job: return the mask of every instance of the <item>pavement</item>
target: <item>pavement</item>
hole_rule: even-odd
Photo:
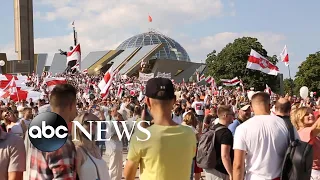
[[[125,162],[127,156],[127,152],[125,149],[123,152],[123,162]],[[103,158],[107,163],[108,165],[109,163],[109,157],[108,156],[104,154],[103,157]],[[137,171],[135,180],[139,180],[139,168]],[[203,172],[201,175],[203,179],[204,180],[205,180],[205,176]],[[125,179],[123,175],[122,179]]]

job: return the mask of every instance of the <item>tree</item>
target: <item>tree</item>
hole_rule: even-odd
[[[291,95],[291,94],[295,94],[294,88],[295,89],[294,81],[291,79],[284,79],[283,84],[284,82],[284,91],[286,95],[287,93]]]
[[[299,89],[303,86],[307,86],[310,92],[317,92],[318,95],[320,92],[320,65],[319,67],[320,61],[320,51],[319,51],[314,54],[310,54],[306,59],[305,61],[301,63],[301,64],[298,68],[298,73],[297,71],[295,78],[296,76],[294,83],[295,81],[296,87],[296,92],[299,92]]]
[[[208,74],[213,76],[219,84],[220,79],[231,79],[237,77],[243,81],[244,85],[247,89],[253,87],[257,90],[261,91],[265,89],[267,83],[272,90],[272,91],[277,92],[279,88],[279,82],[276,76],[265,74],[259,71],[250,70],[246,68],[246,66],[251,49],[253,49],[259,53],[263,56],[267,58],[275,65],[278,61],[276,56],[271,57],[267,56],[267,52],[260,43],[257,38],[247,37],[243,37],[241,38],[235,39],[233,43],[228,44],[217,54],[215,50],[208,55],[206,60],[208,68]]]

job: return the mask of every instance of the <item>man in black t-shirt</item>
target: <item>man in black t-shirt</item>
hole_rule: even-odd
[[[214,146],[216,153],[217,160],[217,164],[215,168],[213,169],[204,169],[205,171],[206,179],[212,180],[210,179],[227,180],[232,179],[232,172],[233,152],[233,148],[232,150],[233,142],[233,136],[230,130],[227,128],[229,124],[231,124],[234,118],[234,113],[231,107],[232,106],[227,106],[221,105],[223,106],[219,106],[217,114],[218,114],[219,119],[219,123],[215,125],[214,124],[214,129],[218,128],[219,127],[226,127],[217,131],[216,130],[215,142]]]

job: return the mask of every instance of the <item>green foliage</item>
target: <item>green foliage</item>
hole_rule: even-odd
[[[235,39],[233,43],[228,44],[217,54],[215,50],[208,55],[206,61],[208,68],[208,74],[214,77],[217,82],[221,85],[220,79],[230,79],[236,77],[242,80],[247,90],[251,87],[255,87],[255,90],[264,90],[267,83],[275,93],[279,90],[279,82],[276,76],[268,75],[258,71],[247,69],[246,66],[251,49],[253,49],[259,53],[263,56],[266,57],[275,65],[278,61],[276,56],[271,57],[267,56],[267,52],[260,43],[257,38],[247,37],[243,37],[241,38]]]
[[[304,62],[302,62],[297,73],[296,74],[294,83],[295,81],[296,86],[295,91],[299,93],[299,89],[303,86],[307,86],[309,90],[309,92],[317,92],[318,95],[320,92],[320,51],[314,54],[310,54]]]
[[[296,94],[295,90],[294,92],[295,86],[294,81],[291,79],[284,79],[283,84],[284,82],[284,91],[286,95],[288,93],[289,95]]]

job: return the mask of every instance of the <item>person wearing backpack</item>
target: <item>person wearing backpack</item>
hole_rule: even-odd
[[[232,132],[228,129],[228,125],[230,125],[234,118],[234,113],[231,106],[222,105],[218,107],[217,113],[219,118],[219,123],[213,126],[205,133],[201,137],[199,144],[197,156],[197,163],[199,167],[204,169],[206,178],[206,180],[232,180],[232,170],[233,152],[232,148],[233,144],[233,137]]]
[[[279,180],[282,172],[282,165],[284,161],[289,144],[289,132],[285,121],[281,118],[274,115],[270,115],[270,95],[264,92],[258,92],[253,95],[251,99],[251,106],[254,116],[237,127],[234,137],[234,145],[233,180]],[[296,129],[292,129],[293,134],[295,135],[295,139],[299,139]]]
[[[291,117],[293,117],[291,119],[292,123],[297,130],[302,141],[306,142],[311,145],[312,145],[313,149],[313,161],[311,174],[312,180],[320,180],[320,118],[316,121],[315,117],[311,108],[305,107],[301,107],[294,111]]]

